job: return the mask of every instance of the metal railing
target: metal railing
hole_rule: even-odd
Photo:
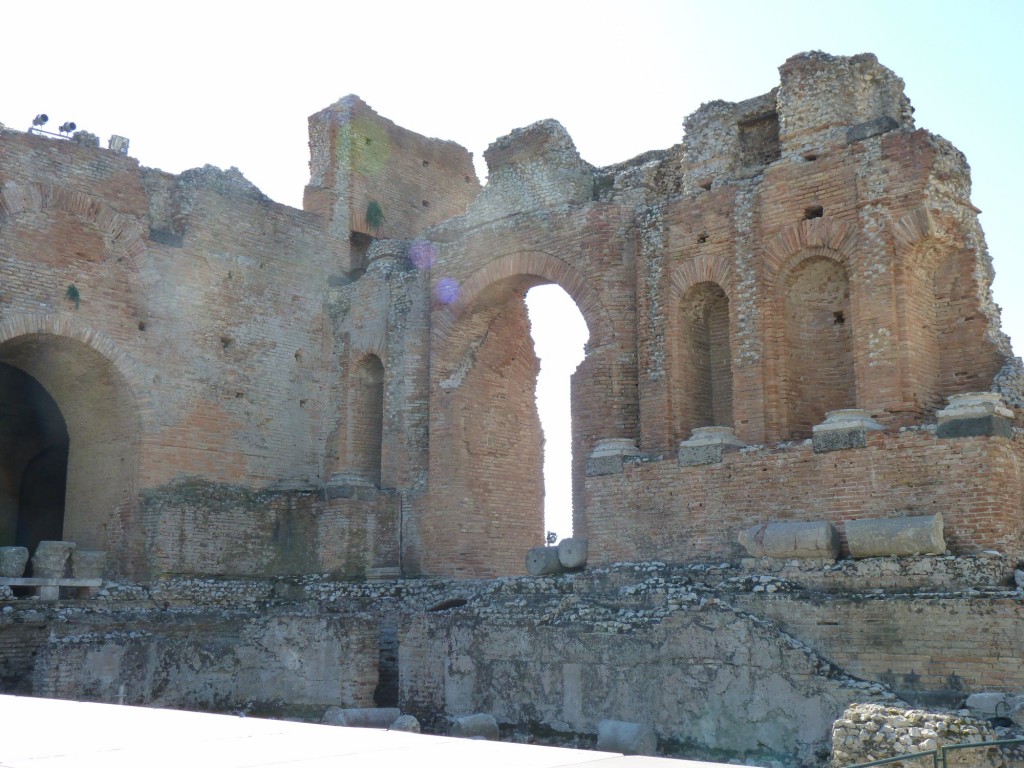
[[[948,768],[947,757],[947,752],[970,749],[985,749],[1010,745],[1024,745],[1024,738],[1008,739],[945,745],[932,750],[906,754],[878,760],[850,765],[844,768],[868,768],[918,759],[927,757],[932,759],[932,768]]]

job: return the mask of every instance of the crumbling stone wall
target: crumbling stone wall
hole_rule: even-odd
[[[400,128],[352,95],[310,117],[311,174],[302,212],[272,203],[236,169],[199,168],[172,176],[95,145],[3,130],[0,138],[0,321],[0,362],[23,370],[47,390],[66,423],[69,443],[64,537],[110,552],[113,570],[128,573],[283,573],[302,566],[287,548],[320,537],[306,568],[336,573],[490,575],[518,572],[524,551],[542,536],[541,439],[533,397],[537,367],[521,297],[531,286],[556,282],[575,300],[591,331],[587,354],[572,381],[574,527],[599,563],[641,557],[685,558],[735,556],[734,532],[767,519],[828,519],[943,511],[956,549],[1017,548],[1018,460],[993,438],[956,446],[897,429],[928,423],[949,395],[998,387],[1017,405],[1016,379],[989,290],[992,274],[963,156],[942,138],[915,128],[901,80],[869,54],[840,58],[813,51],[783,63],[778,88],[740,103],[710,102],[686,119],[683,143],[598,170],[581,158],[566,131],[552,119],[512,131],[487,149],[488,184],[481,190],[466,149]],[[714,467],[673,468],[666,460],[697,427],[732,426],[739,441],[757,446],[807,437],[828,410],[862,407],[885,428],[864,453],[829,461],[798,447],[741,453]],[[308,499],[330,500],[324,519],[348,520],[330,542],[326,527],[253,499],[218,518],[204,491],[183,500],[184,484],[291,493],[294,509],[314,509]],[[603,439],[643,452],[621,475],[587,477],[587,459]],[[235,535],[232,551],[193,535],[198,524]],[[148,503],[161,495],[182,505]]]

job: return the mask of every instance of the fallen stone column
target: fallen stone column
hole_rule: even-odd
[[[588,539],[566,538],[559,542],[557,548],[558,558],[562,566],[567,569],[576,569],[584,567],[586,565],[588,554]]]
[[[525,562],[527,573],[532,576],[541,576],[562,573],[564,569],[559,557],[559,547],[535,547],[528,550]]]
[[[749,528],[739,533],[739,542],[752,557],[787,558],[808,558],[837,559],[840,552],[840,541],[838,532],[829,521],[813,521],[811,522],[771,522]]]
[[[631,722],[612,720],[602,720],[597,725],[598,734],[597,747],[598,751],[620,752],[627,755],[653,755],[657,748],[657,737],[653,728],[649,725]]]
[[[858,558],[931,554],[943,554],[946,549],[943,533],[943,520],[941,514],[935,515],[854,520],[846,522],[845,530],[851,557]]]
[[[479,738],[494,741],[499,740],[499,730],[497,722],[492,715],[485,713],[477,713],[456,718],[451,728],[450,735],[465,738]]]
[[[322,718],[322,724],[339,726],[383,729],[387,729],[402,715],[399,708],[353,708],[329,707]]]

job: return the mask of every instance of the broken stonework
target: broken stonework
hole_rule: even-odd
[[[525,563],[527,573],[532,576],[540,576],[560,573],[564,570],[559,557],[559,547],[534,547],[527,551]]]
[[[864,448],[867,443],[867,432],[873,430],[882,430],[883,426],[873,419],[867,411],[862,409],[841,409],[826,413],[826,422],[812,426],[813,444],[815,453],[822,453],[850,448]]]
[[[83,579],[94,579],[103,577],[107,560],[107,555],[106,551],[86,550],[76,550],[71,555],[71,573],[74,578]]]
[[[72,542],[58,541],[40,541],[32,559],[32,572],[34,577],[43,578],[60,578],[64,576],[66,564],[76,544]]]
[[[1001,396],[994,392],[976,392],[949,396],[949,406],[937,412],[938,426],[935,434],[941,438],[949,438],[985,436],[1013,437],[1013,412],[1004,405]]]
[[[415,716],[406,714],[398,717],[388,728],[388,730],[415,733],[421,733],[421,725]]]
[[[401,715],[401,710],[397,708],[354,708],[330,707],[325,713],[321,722],[326,725],[367,728],[388,729]]]
[[[943,536],[943,522],[941,514],[928,516],[898,517],[846,521],[845,529],[850,555],[855,558],[897,556],[945,553],[946,546]]]
[[[980,692],[969,695],[964,705],[970,711],[973,716],[983,719],[988,719],[998,717],[1009,717],[1014,710],[1024,703],[1024,695],[1015,695],[1002,692]]]
[[[496,720],[492,715],[485,713],[477,713],[456,718],[450,732],[452,736],[467,738],[480,738],[496,742],[499,738],[499,730]]]
[[[601,720],[597,726],[598,735],[597,746],[598,751],[620,752],[627,755],[653,755],[657,748],[657,737],[655,731],[650,725],[616,720]]]
[[[835,722],[832,732],[832,765],[841,766],[895,757],[901,755],[932,750],[948,745],[989,741],[998,737],[986,721],[968,717],[872,704],[854,704]],[[947,765],[962,768],[999,768],[1006,763],[998,748],[982,748],[950,751],[947,756]]]
[[[586,565],[588,553],[588,540],[580,538],[566,538],[559,542],[557,549],[559,561],[564,568],[570,570],[581,568]]]
[[[789,558],[816,558],[836,560],[840,552],[840,542],[839,535],[832,523],[825,521],[815,522],[775,522],[749,528],[739,534],[739,542],[752,557]]]
[[[14,546],[5,546],[0,548],[0,577],[15,578],[19,578],[23,576],[29,555],[28,549],[24,547]]]

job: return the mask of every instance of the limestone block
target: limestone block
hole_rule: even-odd
[[[597,750],[601,751],[618,752],[628,755],[653,755],[657,748],[657,737],[654,730],[650,725],[616,720],[601,720],[597,727],[598,733]]]
[[[739,542],[752,557],[786,558],[812,558],[837,560],[840,552],[840,541],[838,532],[829,521],[814,521],[812,522],[774,522],[748,528],[739,534]]]
[[[812,442],[814,452],[821,453],[846,449],[867,447],[867,431],[882,430],[883,426],[872,418],[865,409],[841,409],[826,413],[825,422],[812,426]]]
[[[40,541],[32,559],[33,576],[40,578],[60,578],[64,576],[65,566],[76,545],[72,542],[56,541]]]
[[[29,554],[27,547],[11,546],[0,547],[0,577],[19,578],[23,576],[27,562],[28,562]]]
[[[564,569],[559,559],[559,547],[535,547],[528,550],[525,562],[527,573],[532,576],[540,576],[561,573]]]
[[[946,546],[943,536],[943,520],[941,514],[929,516],[900,517],[854,520],[848,521],[845,525],[848,546],[851,554],[855,558],[932,554],[941,554],[945,552]]]
[[[585,471],[586,476],[596,476],[621,473],[623,468],[624,459],[628,457],[637,456],[640,452],[634,439],[626,438],[606,438],[598,441],[586,462]]]
[[[585,567],[588,555],[588,539],[568,538],[560,541],[557,547],[558,558],[562,566],[567,569],[575,569]]]
[[[722,461],[724,453],[738,450],[746,445],[735,436],[733,428],[724,426],[695,427],[688,440],[680,442],[678,450],[678,466],[693,466],[712,463],[718,463]]]
[[[997,436],[1012,438],[1013,434],[1012,422],[1013,412],[1006,408],[999,394],[992,392],[976,392],[949,396],[947,407],[936,413],[938,424],[936,435],[940,438],[954,438],[980,436]]]
[[[402,714],[399,708],[344,708],[335,706],[328,708],[322,719],[322,724],[350,727],[355,727],[385,729],[389,728]]]
[[[494,717],[486,713],[477,713],[456,718],[451,728],[450,735],[465,738],[482,738],[488,740],[495,741],[499,740],[499,732],[498,725]]]
[[[107,558],[106,551],[84,550],[75,550],[71,555],[71,573],[74,578],[87,578],[91,579],[103,577]]]
[[[1024,727],[1024,702],[1018,701],[1011,711],[1009,717],[1016,725]]]
[[[412,715],[406,714],[398,717],[387,729],[391,731],[398,731],[416,733],[421,733],[421,727],[417,718]]]
[[[1012,712],[1018,707],[1024,704],[1024,696],[1016,696],[1002,692],[980,692],[969,695],[964,706],[971,711],[972,716],[984,719],[990,719],[996,717],[1013,717]]]

